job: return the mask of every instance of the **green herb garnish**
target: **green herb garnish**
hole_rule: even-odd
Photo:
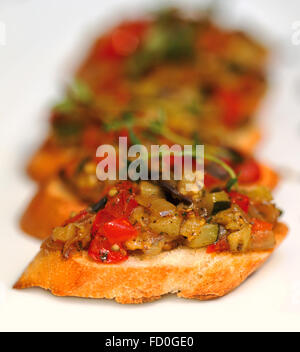
[[[130,140],[133,145],[138,145],[142,144],[140,140],[134,132],[132,128],[129,128],[129,136]]]
[[[129,112],[125,112],[120,120],[115,120],[105,124],[104,127],[106,131],[118,131],[124,128],[125,128],[129,129],[133,127],[135,122],[133,114]]]
[[[69,88],[67,94],[67,95],[64,100],[54,106],[53,110],[60,113],[65,114],[69,114],[73,112],[75,110],[78,103],[81,104],[88,105],[92,102],[93,98],[93,94],[89,87],[82,81],[78,79],[77,78]]]
[[[59,103],[54,106],[53,110],[56,112],[64,114],[68,114],[71,112],[72,112],[76,105],[75,104],[68,96],[66,99]]]
[[[199,104],[195,101],[192,102],[192,103],[186,106],[186,110],[193,115],[198,116],[201,114],[201,110]]]
[[[226,186],[226,190],[229,192],[230,192],[234,185],[238,183],[238,178],[232,178],[227,182]]]
[[[133,56],[128,59],[128,74],[134,77],[147,73],[151,68],[164,62],[184,61],[192,59],[195,53],[195,27],[192,22],[182,20],[178,14],[173,11],[164,12],[159,14],[154,24],[149,31],[140,49]]]
[[[93,94],[91,90],[87,84],[82,81],[78,79],[76,79],[69,89],[69,93],[70,98],[76,102],[83,104],[89,104],[92,102],[93,98]]]

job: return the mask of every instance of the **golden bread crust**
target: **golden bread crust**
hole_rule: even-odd
[[[40,186],[38,191],[25,211],[20,221],[21,230],[37,238],[44,239],[50,236],[54,228],[63,224],[66,219],[68,219],[73,211],[78,212],[85,208],[86,204],[78,200],[75,196],[68,192],[62,182],[56,179]]]
[[[276,188],[280,180],[278,173],[269,167],[263,164],[260,164],[261,176],[259,181],[258,182],[259,185],[264,186],[272,190]]]
[[[27,174],[34,180],[40,183],[43,183],[53,177],[56,177],[61,169],[71,160],[74,151],[70,148],[63,148],[55,145],[48,140],[47,140],[38,151],[34,154],[29,163],[27,167]]]
[[[246,154],[250,155],[254,153],[257,146],[260,141],[262,136],[260,131],[256,126],[250,125],[251,126],[244,128],[246,129],[241,129],[236,132],[233,132],[227,136],[230,137],[229,145],[234,148]]]
[[[220,253],[207,254],[205,249],[194,250],[185,248],[179,248],[148,259],[143,260],[131,256],[127,262],[117,265],[109,265],[99,264],[89,259],[86,252],[79,253],[68,260],[63,259],[59,251],[53,252],[41,250],[14,287],[18,289],[33,287],[40,287],[50,291],[56,296],[69,296],[89,298],[98,298],[115,299],[118,303],[129,304],[135,304],[149,302],[160,299],[164,295],[174,293],[183,298],[206,300],[224,296],[238,286],[267,260],[273,251],[250,252],[243,254]],[[286,237],[288,230],[284,224],[279,223],[274,230],[278,246]]]

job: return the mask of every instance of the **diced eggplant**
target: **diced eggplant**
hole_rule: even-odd
[[[105,207],[106,204],[108,199],[106,198],[108,197],[103,197],[100,201],[94,204],[90,207],[92,212],[96,213],[98,212]]]
[[[177,190],[176,185],[175,185],[170,181],[163,180],[159,180],[157,181],[152,181],[152,183],[159,185],[161,188],[165,193],[167,197],[168,198],[176,205],[181,202],[185,204],[190,205],[192,204],[192,200],[189,197],[182,194]]]

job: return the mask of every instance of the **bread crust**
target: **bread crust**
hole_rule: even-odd
[[[223,253],[207,254],[205,249],[194,250],[186,248],[180,248],[161,254],[150,259],[139,259],[131,256],[127,262],[116,265],[109,265],[99,264],[89,259],[86,252],[79,253],[67,260],[63,259],[59,251],[51,252],[42,249],[13,288],[20,289],[35,287],[40,287],[50,291],[56,296],[70,296],[88,298],[98,298],[115,299],[118,303],[127,304],[135,304],[155,301],[168,294],[177,294],[178,297],[202,300],[214,299],[225,295],[241,284],[244,280],[261,266],[272,254],[273,250],[240,254]],[[278,247],[286,236],[289,229],[283,224],[278,223],[274,230]]]
[[[227,135],[230,136],[229,146],[233,147],[247,155],[252,155],[255,151],[255,149],[260,141],[262,136],[260,131],[256,126],[252,125],[250,125],[250,126]]]
[[[51,235],[53,228],[61,225],[68,218],[72,212],[78,212],[85,208],[86,204],[82,202],[66,189],[63,183],[58,179],[54,179],[46,184],[40,185],[37,193],[32,200],[25,211],[20,221],[20,226],[23,231],[37,238],[44,239]]]
[[[276,188],[280,180],[278,173],[268,166],[264,165],[265,164],[260,164],[260,169],[261,175],[259,180],[257,184],[263,186],[264,186],[272,190]]]
[[[28,164],[27,169],[27,174],[34,180],[39,183],[44,183],[50,179],[57,176],[59,172],[71,159],[74,153],[73,148],[65,148],[57,146],[48,139],[41,147],[33,156]]]

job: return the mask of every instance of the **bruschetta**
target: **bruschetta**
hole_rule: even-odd
[[[260,187],[245,188],[237,186],[230,191],[224,189],[210,190],[206,188],[200,193],[179,198],[175,185],[143,181],[138,184],[126,181],[114,185],[99,202],[70,218],[59,227],[55,228],[52,234],[43,244],[40,252],[15,285],[17,289],[40,287],[51,291],[54,295],[114,299],[120,303],[141,303],[154,301],[167,294],[176,294],[180,297],[206,300],[220,297],[232,291],[265,262],[274,250],[286,237],[287,227],[279,221],[280,212],[273,203],[270,193]]]
[[[267,86],[266,64],[268,53],[264,46],[241,32],[222,29],[206,16],[190,19],[174,11],[166,11],[154,17],[124,23],[110,30],[97,39],[75,76],[74,82],[67,90],[65,98],[53,107],[51,115],[51,126],[47,142],[33,157],[28,167],[29,175],[38,181],[44,181],[56,174],[67,159],[79,150],[91,150],[103,142],[103,137],[113,139],[115,134],[140,132],[151,141],[157,138],[158,127],[164,122],[164,132],[171,131],[163,138],[172,143],[172,132],[181,136],[180,141],[192,142],[195,135],[204,144],[222,145],[232,147],[251,154],[260,138],[260,132],[254,122],[254,116],[265,93]],[[120,121],[129,110],[133,115],[133,121]]]

